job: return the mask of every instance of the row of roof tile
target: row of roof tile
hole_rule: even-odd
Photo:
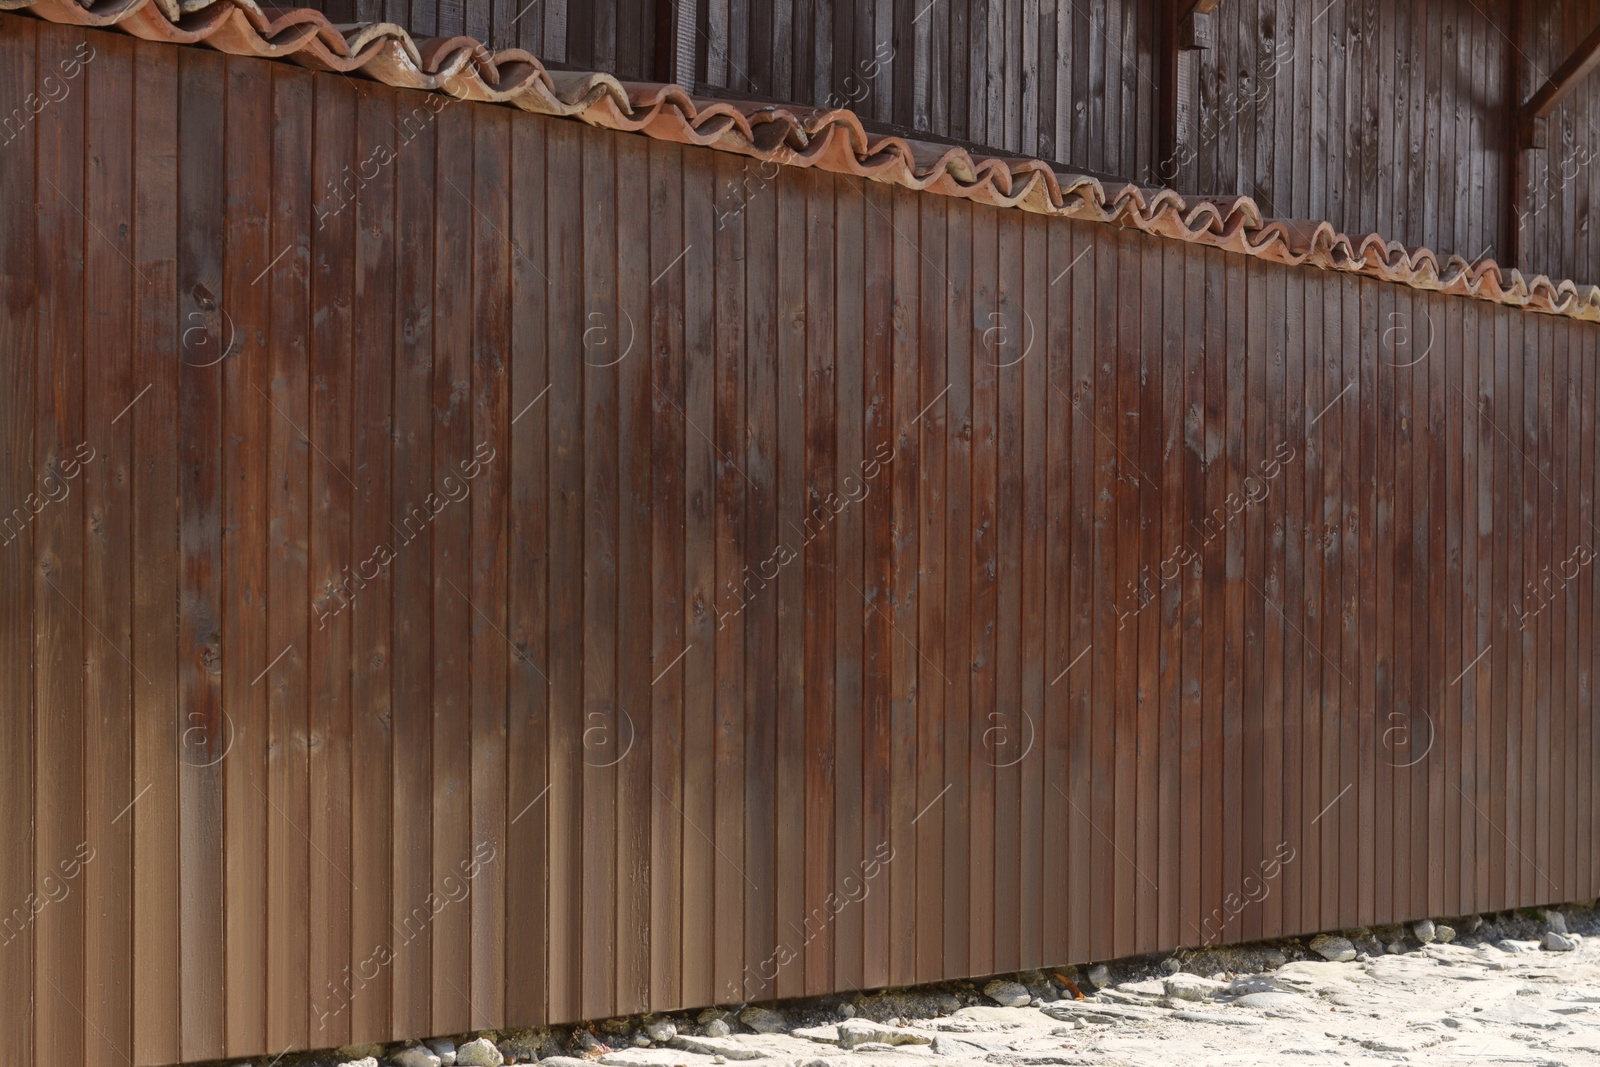
[[[142,39],[208,47],[225,53],[285,60],[315,70],[358,74],[388,85],[444,93],[458,99],[511,105],[530,112],[578,119],[588,124],[800,167],[813,167],[1000,207],[1111,224],[1285,264],[1304,264],[1551,314],[1600,322],[1600,288],[1502,268],[1491,259],[1440,258],[1428,248],[1409,249],[1374,233],[1352,238],[1327,223],[1267,219],[1249,197],[1201,198],[1127,184],[1109,188],[1093,177],[1058,173],[1043,161],[971,154],[962,148],[868,133],[854,112],[698,98],[673,85],[623,82],[607,74],[548,70],[532,54],[519,50],[492,51],[474,38],[456,37],[416,40],[394,23],[338,25],[314,10],[265,8],[246,0],[0,0],[0,10],[22,10],[52,22],[121,30]]]

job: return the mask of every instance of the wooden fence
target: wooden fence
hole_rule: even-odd
[[[148,1065],[1000,972],[1197,944],[1590,897],[1600,892],[1594,813],[1596,327],[1492,305],[750,160],[291,67],[0,16],[0,101],[34,99],[0,170],[0,819],[12,848],[0,871],[0,1025],[7,1061]]]

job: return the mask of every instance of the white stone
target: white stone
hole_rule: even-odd
[[[644,1030],[651,1040],[662,1043],[668,1042],[677,1035],[677,1029],[675,1024],[671,1019],[651,1019],[644,1023]]]
[[[751,1029],[759,1033],[779,1033],[787,1030],[787,1021],[783,1015],[778,1012],[765,1008],[752,1006],[739,1014],[739,1021]]]
[[[1551,930],[1546,932],[1542,946],[1548,951],[1567,952],[1575,950],[1577,945],[1574,939],[1567,935]]]
[[[441,1067],[442,1059],[427,1047],[418,1045],[408,1047],[388,1056],[389,1062],[396,1067]]]
[[[462,1045],[457,1049],[457,1067],[500,1067],[505,1062],[504,1057],[498,1048],[487,1039],[479,1037]]]
[[[1322,933],[1310,941],[1309,948],[1331,962],[1345,962],[1355,959],[1357,954],[1355,947],[1351,941],[1342,937]]]
[[[1019,983],[996,978],[985,986],[983,994],[996,1003],[1006,1007],[1020,1007],[1028,1005],[1032,998],[1027,988]]]
[[[1223,989],[1227,988],[1224,984],[1215,980],[1180,972],[1166,978],[1163,985],[1166,996],[1175,1000],[1202,1002],[1212,999]]]

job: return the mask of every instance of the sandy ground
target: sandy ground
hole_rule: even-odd
[[[348,1053],[335,1059],[313,1053],[286,1067],[380,1067],[451,1067],[459,1055],[461,1066],[537,1062],[543,1067],[709,1067],[729,1063],[754,1067],[916,1067],[923,1064],[997,1065],[1001,1067],[1304,1064],[1600,1065],[1600,910],[1588,905],[1460,918],[1444,923],[1349,931],[1333,946],[1324,937],[1219,947],[983,980],[687,1013],[603,1020],[575,1027],[467,1035]]]
[[[1600,1065],[1600,943],[1587,939],[1573,952],[1546,952],[1527,940],[1517,952],[1490,945],[1427,945],[1399,954],[1348,962],[1300,960],[1230,980],[1182,979],[1198,1002],[1168,997],[1165,977],[1113,984],[1080,1000],[1049,1001],[1028,1007],[968,1006],[945,1016],[892,1025],[855,1020],[843,1024],[846,1043],[872,1036],[849,1050],[826,1038],[840,1033],[840,1023],[776,1034],[734,1034],[718,1039],[696,1039],[707,1051],[726,1050],[725,1060],[757,1053],[767,1062],[828,1067],[904,1067],[926,1062],[1016,1065],[1116,1065],[1173,1067],[1177,1065],[1283,1063],[1360,1065],[1403,1063]],[[600,1054],[598,1062],[616,1067],[665,1067],[714,1063],[713,1056],[663,1048],[635,1048]],[[919,1043],[891,1046],[886,1042],[909,1039]]]

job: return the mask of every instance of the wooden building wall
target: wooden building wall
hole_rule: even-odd
[[[16,1060],[147,1065],[1008,971],[1195,944],[1585,898],[1600,894],[1594,783],[1596,327],[1311,269],[1291,269],[1108,227],[1045,219],[295,68],[0,16],[0,100],[49,99],[17,129],[0,175],[0,706],[0,814],[13,860],[0,866],[0,1030]]]
[[[1545,123],[1544,146],[1519,156],[1518,199],[1511,222],[1518,230],[1520,261],[1538,269],[1590,283],[1600,282],[1600,241],[1591,207],[1600,202],[1600,81],[1590,76]],[[1548,75],[1600,21],[1600,4],[1590,0],[1568,0],[1564,4],[1519,6],[1519,22],[1513,26],[1519,46],[1517,78],[1522,99],[1531,97]]]
[[[1509,108],[1506,5],[1457,0],[1342,0],[1336,3],[1224,1],[1211,16],[1215,47],[1185,53],[1183,64],[1192,66],[1194,119],[1181,128],[1177,187],[1211,195],[1251,195],[1269,216],[1330,221],[1347,234],[1381,233],[1387,239],[1470,258],[1507,258]]]

